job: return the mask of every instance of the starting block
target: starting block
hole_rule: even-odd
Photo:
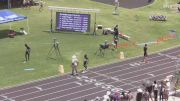
[[[63,65],[59,65],[58,70],[60,74],[64,74],[64,69]]]
[[[124,58],[124,54],[125,53],[121,52],[119,54],[119,59],[124,59],[125,57]]]

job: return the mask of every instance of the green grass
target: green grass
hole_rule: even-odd
[[[91,32],[89,33],[58,32],[54,33],[49,33],[48,31],[50,28],[50,13],[47,8],[48,5],[53,6],[73,7],[84,8],[96,8],[102,10],[97,16],[97,24],[101,24],[104,27],[113,27],[118,23],[120,31],[130,36],[131,36],[131,41],[138,43],[142,43],[150,41],[154,41],[158,38],[168,34],[169,30],[176,29],[178,36],[180,35],[180,29],[179,31],[180,23],[180,18],[178,14],[171,10],[163,8],[163,2],[159,0],[152,4],[148,6],[135,9],[129,9],[121,8],[119,9],[120,15],[118,16],[112,15],[113,6],[108,5],[100,3],[93,2],[89,0],[76,0],[76,2],[73,0],[46,0],[46,7],[43,12],[39,12],[37,7],[33,7],[29,9],[23,9],[17,8],[12,10],[18,13],[20,13],[28,17],[28,21],[30,28],[30,34],[26,36],[24,35],[19,35],[14,38],[9,38],[5,36],[6,31],[5,30],[9,29],[9,24],[0,25],[0,84],[0,88],[19,84],[33,80],[51,76],[59,74],[57,70],[59,65],[63,64],[66,72],[70,72],[71,56],[76,53],[80,61],[79,69],[83,69],[82,68],[83,55],[86,53],[90,59],[89,67],[94,67],[103,64],[120,61],[117,56],[120,51],[124,52],[126,58],[142,55],[143,54],[142,47],[127,47],[119,48],[117,52],[107,51],[104,57],[98,56],[94,54],[98,48],[98,45],[106,40],[111,41],[113,37],[111,35],[105,36],[101,35],[102,31],[97,31],[98,36],[92,36],[94,19],[94,15],[92,12],[91,19]],[[47,55],[52,45],[47,43],[52,43],[53,38],[57,38],[60,42],[60,49],[63,59],[57,60],[47,59]],[[174,46],[179,44],[180,41],[178,37],[177,39],[169,40],[164,42],[157,45],[150,45],[148,50],[150,53]],[[157,22],[148,20],[148,16],[155,13],[164,14],[168,17],[168,21],[164,22]],[[28,43],[32,49],[31,61],[25,64],[23,63],[25,50],[24,43]],[[19,28],[24,27],[27,31],[26,21],[18,22],[20,21],[11,23],[14,30],[19,31]],[[34,71],[24,71],[25,68],[34,68]],[[120,40],[121,44],[125,43],[132,44],[129,42],[124,40]],[[54,27],[55,25],[55,11],[53,15]],[[177,0],[172,0],[171,2],[173,2]]]

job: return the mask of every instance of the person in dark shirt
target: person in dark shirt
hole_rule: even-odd
[[[31,48],[26,44],[25,45],[26,48],[25,53],[25,60],[26,62],[29,61],[30,57]]]
[[[85,69],[86,71],[87,69],[87,65],[89,60],[87,56],[87,54],[84,55],[83,65]]]
[[[119,33],[118,26],[117,24],[114,28],[114,39],[118,39],[118,38]]]
[[[156,81],[155,80],[153,85],[154,97],[154,101],[159,101],[157,100],[158,96],[158,86]]]
[[[147,44],[145,44],[144,49],[144,55],[143,62],[147,63],[147,59],[148,55],[147,51],[148,47],[147,49]]]

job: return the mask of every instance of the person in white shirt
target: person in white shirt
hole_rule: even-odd
[[[154,97],[154,101],[157,101],[158,95],[158,86],[156,81],[155,80],[153,85]]]
[[[72,71],[72,75],[78,75],[77,67],[79,63],[77,58],[76,55],[73,55],[72,58],[72,65],[71,63]]]
[[[117,10],[119,6],[119,0],[114,0],[115,10],[114,8],[114,13],[117,13]]]

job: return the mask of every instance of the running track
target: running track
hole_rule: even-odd
[[[112,85],[117,88],[120,88],[126,90],[130,90],[134,91],[135,90],[141,86],[143,80],[147,79],[152,80],[160,80],[164,78],[165,76],[169,75],[173,75],[176,70],[180,70],[180,66],[177,66],[176,59],[173,58],[180,54],[180,47],[176,47],[178,48],[173,48],[173,49],[150,55],[148,59],[149,63],[141,63],[142,57],[139,57],[131,59],[125,61],[112,64],[101,66],[97,68],[90,69],[87,73],[81,74],[77,77],[73,77],[68,74],[67,75],[55,77],[35,82],[15,87],[11,88],[5,89],[0,90],[0,101],[83,101],[85,98],[89,100],[94,98],[98,96],[101,97],[106,94],[106,87],[99,86],[95,86],[95,82],[103,83],[107,85]],[[85,79],[94,80],[93,82],[89,82]]]

